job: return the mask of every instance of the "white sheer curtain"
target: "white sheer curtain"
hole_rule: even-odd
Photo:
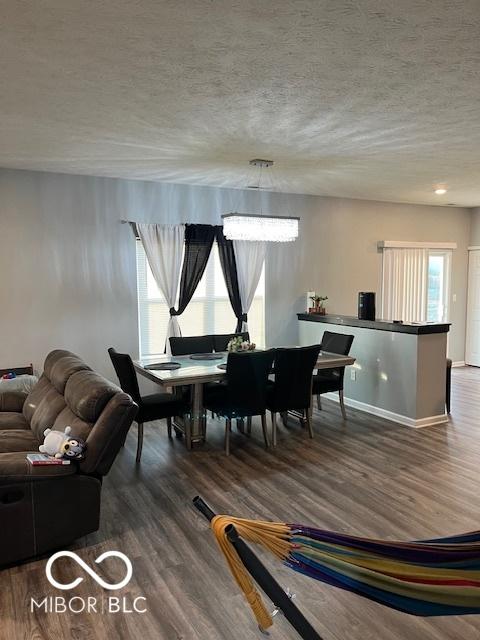
[[[259,241],[240,241],[234,240],[233,243],[237,272],[239,292],[242,305],[242,314],[247,315],[251,305],[258,285],[266,255],[266,243]],[[245,319],[242,323],[242,332],[248,331],[248,325]]]
[[[176,303],[180,279],[184,249],[185,225],[162,225],[137,223],[137,230],[145,251],[153,276],[169,307],[174,308]],[[181,336],[181,330],[176,316],[170,315],[167,329],[166,344],[167,353],[170,353],[169,336]]]
[[[407,322],[426,322],[427,306],[428,276],[428,250],[421,248],[384,248],[383,253],[382,290],[382,318]]]

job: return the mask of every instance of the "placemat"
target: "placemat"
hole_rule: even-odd
[[[177,369],[181,367],[181,364],[177,362],[166,362],[162,363],[155,363],[147,365],[144,368],[148,370],[173,370]]]
[[[219,353],[206,353],[204,354],[194,354],[190,355],[190,359],[195,360],[222,360],[224,357],[224,355]]]
[[[222,363],[217,365],[217,368],[224,370],[228,369],[227,368],[227,364],[226,363]]]

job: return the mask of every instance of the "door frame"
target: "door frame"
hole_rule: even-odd
[[[471,292],[470,289],[470,268],[471,252],[476,251],[480,251],[480,245],[473,245],[467,247],[468,251],[467,274],[467,285],[466,308],[465,337],[465,364],[469,366],[480,366],[468,363],[467,352],[469,329],[469,301]]]

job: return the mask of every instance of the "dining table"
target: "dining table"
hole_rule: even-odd
[[[177,434],[184,434],[187,449],[191,449],[193,443],[203,443],[205,439],[205,413],[203,405],[203,384],[212,382],[221,381],[226,375],[227,352],[218,352],[213,354],[197,354],[178,356],[166,355],[159,355],[144,357],[134,361],[134,367],[138,374],[151,381],[163,387],[175,388],[188,386],[192,388],[190,413],[188,418],[174,417],[173,425]],[[349,366],[355,364],[355,358],[347,356],[321,351],[314,369],[332,369]],[[162,367],[176,367],[166,369]]]

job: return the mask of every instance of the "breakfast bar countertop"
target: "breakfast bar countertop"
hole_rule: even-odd
[[[386,331],[419,335],[442,333],[448,332],[450,328],[450,323],[398,323],[391,320],[375,319],[377,320],[362,320],[352,316],[328,314],[324,315],[309,313],[298,313],[297,316],[299,320],[305,321],[365,328]]]

